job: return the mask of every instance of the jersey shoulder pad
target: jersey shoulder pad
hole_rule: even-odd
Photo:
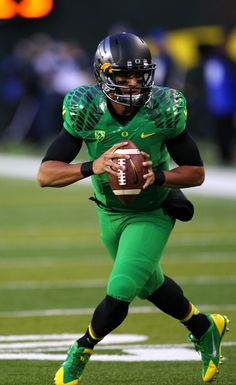
[[[176,136],[184,130],[186,123],[187,110],[186,109],[186,101],[184,95],[179,91],[171,88],[154,86],[152,95],[149,106],[151,113],[153,119],[155,120],[156,124],[161,130],[166,137],[169,138]]]
[[[104,97],[102,92],[97,85],[89,85],[87,86],[81,86],[69,92],[65,97],[63,107],[63,111],[64,125],[67,130],[73,134],[80,133],[83,131],[92,130],[97,123],[101,117],[104,106]]]

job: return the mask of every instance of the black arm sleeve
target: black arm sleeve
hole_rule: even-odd
[[[175,137],[166,141],[166,145],[169,153],[172,158],[179,166],[183,165],[196,166],[203,166],[203,162],[200,155],[198,148],[194,140],[188,132],[185,129],[182,133]]]
[[[69,163],[76,157],[80,150],[82,146],[82,139],[78,139],[74,137],[64,129],[63,128],[60,132],[49,147],[45,156],[42,161],[43,162],[50,160],[63,161],[61,162]]]

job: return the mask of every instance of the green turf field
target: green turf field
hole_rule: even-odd
[[[95,205],[86,198],[92,194],[90,189],[77,185],[61,189],[40,189],[34,181],[0,179],[0,289],[0,359],[1,385],[52,385],[54,373],[65,354],[68,344],[87,327],[93,307],[104,297],[106,281],[111,267],[111,262],[99,238]],[[187,296],[204,311],[211,312],[220,311],[231,319],[230,332],[225,336],[223,350],[225,359],[217,380],[218,384],[235,385],[236,335],[235,325],[236,317],[236,254],[236,200],[194,197],[196,212],[194,220],[190,223],[177,223],[163,257],[164,271],[182,285]],[[136,300],[132,306],[129,316],[110,338],[98,347],[85,372],[82,383],[86,385],[157,385],[201,385],[200,362],[195,360],[197,356],[186,338],[187,333],[183,326],[176,321],[158,312],[147,302]]]

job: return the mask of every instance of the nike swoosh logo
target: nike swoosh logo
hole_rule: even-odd
[[[146,133],[141,133],[141,139],[143,139],[147,138],[156,134],[157,133],[150,133],[144,134]]]
[[[214,338],[214,334],[212,332],[212,356],[215,358],[217,356],[217,352]]]

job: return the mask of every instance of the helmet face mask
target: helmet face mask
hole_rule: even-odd
[[[107,98],[116,103],[131,107],[144,105],[150,98],[152,90],[155,69],[156,65],[151,63],[151,56],[150,51],[146,43],[137,36],[129,33],[123,33],[109,36],[100,43],[95,54],[94,66],[95,74],[98,84]],[[128,78],[136,79],[129,84]]]

